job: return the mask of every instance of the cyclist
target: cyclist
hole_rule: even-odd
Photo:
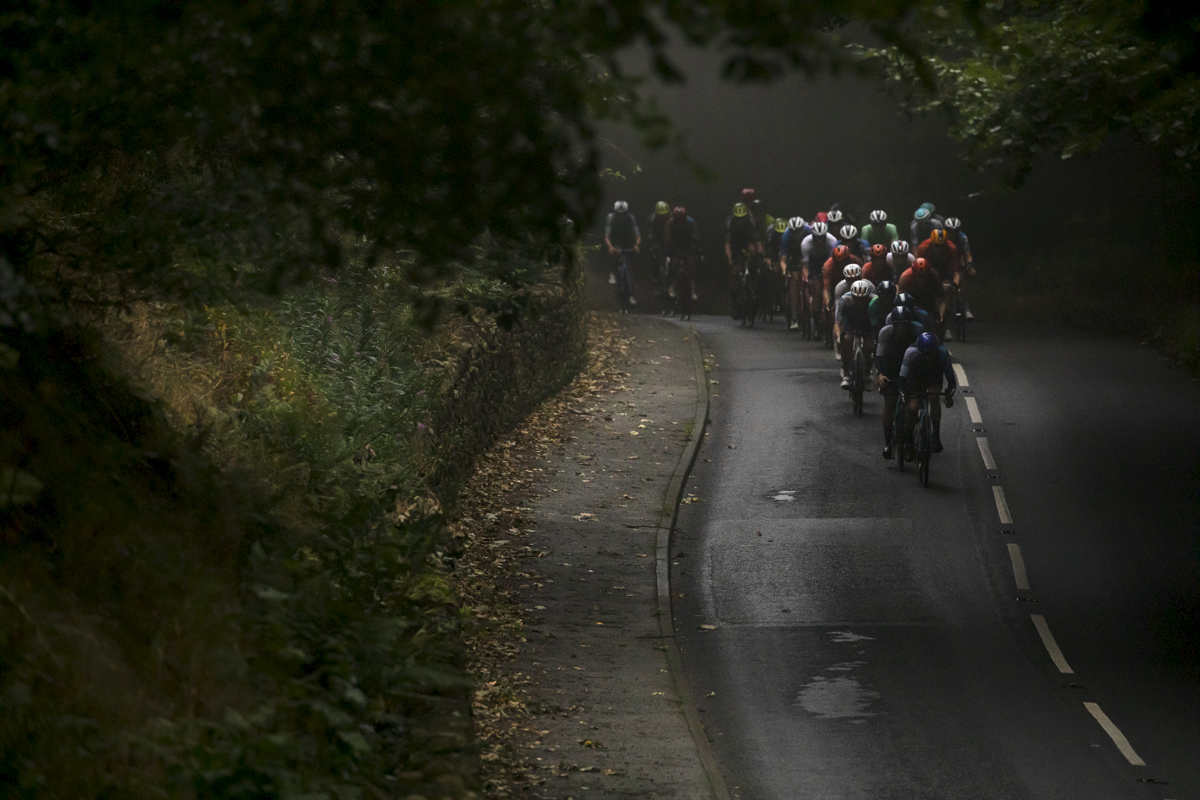
[[[895,417],[896,398],[900,391],[899,374],[907,350],[916,343],[924,328],[904,306],[896,306],[889,315],[891,322],[883,327],[878,334],[875,361],[879,390],[884,399],[883,422],[885,444],[882,455],[884,459],[891,459],[893,455],[892,433]]]
[[[726,230],[725,253],[729,269],[729,281],[730,295],[733,302],[732,315],[737,316],[737,298],[741,281],[741,273],[746,267],[748,253],[762,254],[763,249],[756,222],[746,202],[737,202],[734,207],[732,215],[726,220]]]
[[[665,229],[670,217],[670,207],[666,202],[661,200],[656,203],[653,211],[646,221],[647,240],[648,250],[654,270],[654,281],[656,285],[663,286],[667,279],[664,261],[665,255]]]
[[[892,271],[892,276],[896,281],[904,271],[911,267],[916,258],[910,251],[909,242],[903,239],[897,239],[890,247],[890,251],[887,258]]]
[[[844,266],[842,272],[843,278],[837,285],[834,290],[833,295],[835,305],[846,293],[850,291],[854,283],[865,278],[864,267],[851,263]],[[868,281],[871,285],[871,292],[873,296],[877,290],[873,282]]]
[[[961,268],[954,278],[956,286],[962,287],[962,272],[973,277],[976,273],[973,264],[973,260],[967,235],[961,229],[961,221],[955,217],[948,217],[944,224],[949,241],[958,246],[961,262]],[[969,306],[965,293],[962,298],[966,312],[966,317],[969,321],[974,318]]]
[[[898,281],[899,291],[912,295],[916,305],[927,311],[931,315],[933,326],[929,330],[934,331],[940,327],[940,320],[944,319],[945,307],[945,299],[941,276],[929,266],[925,259],[918,257],[911,268],[905,271]]]
[[[834,280],[835,275],[842,273],[848,264],[862,265],[862,261],[850,254],[849,248],[842,243],[833,248],[831,255],[825,262],[822,268],[822,283],[824,300],[826,309],[833,310],[834,296],[833,298]]]
[[[862,228],[861,235],[870,245],[881,244],[889,248],[893,242],[899,240],[899,235],[895,225],[887,222],[887,213],[882,210],[876,210],[871,212],[869,216],[870,222]]]
[[[916,210],[910,226],[910,233],[909,240],[911,248],[915,250],[925,239],[929,238],[930,232],[935,229],[940,229],[942,225],[940,218],[934,218],[932,211],[932,204],[925,204]]]
[[[838,231],[838,235],[839,243],[846,245],[849,249],[852,255],[864,261],[869,255],[870,247],[866,241],[859,236],[859,232],[857,227],[851,224],[845,224]]]
[[[911,433],[915,423],[921,394],[929,395],[930,401],[930,412],[934,433],[932,445],[933,452],[941,452],[943,447],[940,437],[941,407],[935,396],[942,393],[943,378],[947,385],[944,394],[946,408],[953,407],[953,397],[957,387],[949,353],[933,333],[926,331],[918,336],[915,345],[908,348],[904,355],[899,372],[899,388],[905,399],[904,441],[907,452],[912,448]]]
[[[952,277],[956,283],[961,279],[957,276],[961,268],[961,255],[957,247],[950,241],[946,229],[938,228],[931,231],[929,238],[922,242],[916,251],[916,258],[925,258],[930,268],[936,271],[941,275],[947,277]]]
[[[668,268],[669,297],[675,298],[676,294],[675,284],[681,267],[685,266],[685,261],[691,258],[692,272],[691,300],[696,302],[695,283],[695,270],[700,260],[700,248],[696,221],[688,215],[685,207],[678,206],[673,209],[665,226],[665,252]]]
[[[801,310],[800,293],[806,272],[803,266],[802,247],[805,238],[811,234],[812,229],[799,215],[788,220],[787,227],[781,241],[781,264],[788,290],[788,300],[791,310],[791,329],[798,329]]]
[[[788,230],[788,220],[782,217],[774,218],[767,235],[765,247],[765,253],[770,269],[772,298],[769,305],[772,310],[777,308],[782,311],[782,307],[785,302],[786,288],[783,262],[782,241]]]
[[[854,282],[848,292],[841,297],[837,304],[835,317],[842,374],[841,388],[850,389],[850,371],[853,360],[853,337],[858,334],[864,338],[863,350],[867,353],[873,352],[875,347],[872,341],[874,329],[869,320],[869,303],[875,289],[868,281],[860,279]]]
[[[868,255],[868,259],[863,266],[863,277],[875,284],[885,280],[891,280],[893,276],[893,271],[887,256],[889,255],[887,247],[881,243],[871,245]]]
[[[620,261],[622,250],[632,250],[636,253],[640,250],[641,236],[636,219],[630,211],[626,201],[619,200],[614,203],[613,211],[608,214],[605,221],[604,238],[609,254],[615,257],[609,279],[610,284],[616,285],[616,268]],[[630,305],[637,305],[632,295],[632,274],[630,274]]]
[[[898,292],[896,284],[889,280],[883,280],[876,285],[876,295],[871,301],[869,309],[872,325],[877,329],[884,326],[887,315],[896,305],[896,299]]]
[[[933,319],[927,311],[917,305],[913,296],[898,290],[895,297],[895,305],[904,307],[909,313],[915,321],[919,322],[926,330],[931,330],[933,323]],[[889,312],[884,324],[890,324],[892,321],[892,316]]]

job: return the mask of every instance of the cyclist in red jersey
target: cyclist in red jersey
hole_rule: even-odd
[[[925,258],[930,268],[957,283],[961,280],[960,276],[961,268],[961,254],[956,245],[948,240],[947,232],[943,229],[934,229],[928,238],[919,245],[915,253],[918,258]]]
[[[833,310],[833,299],[832,295],[834,287],[842,274],[845,266],[851,264],[862,265],[862,260],[851,254],[848,247],[844,245],[839,245],[834,248],[831,256],[826,261],[822,269],[824,302],[826,309]]]
[[[925,258],[917,258],[912,267],[905,271],[900,278],[898,284],[899,292],[912,295],[916,305],[933,315],[936,313],[935,325],[944,318],[945,306],[944,291],[940,274],[929,266]]]
[[[875,244],[870,247],[869,259],[863,266],[862,277],[876,285],[885,280],[892,280],[893,274],[891,265],[888,261],[888,247],[882,244]]]

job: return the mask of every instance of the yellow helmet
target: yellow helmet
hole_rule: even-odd
[[[656,214],[661,215],[665,215],[669,213],[670,209],[668,205],[665,201],[657,201],[655,208]]]
[[[733,217],[746,217],[749,211],[748,207],[745,203],[739,202],[734,205],[733,212]]]
[[[774,222],[774,230],[777,232],[782,233],[786,231],[788,227],[788,223],[786,219],[781,218],[777,218]]]

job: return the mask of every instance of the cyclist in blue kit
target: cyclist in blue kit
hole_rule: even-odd
[[[922,393],[929,396],[931,417],[934,434],[932,446],[933,452],[941,452],[943,447],[940,437],[941,407],[936,395],[943,395],[943,379],[947,387],[944,392],[944,401],[947,408],[952,407],[954,394],[957,387],[949,353],[933,333],[927,331],[918,336],[915,345],[908,348],[904,355],[898,378],[899,388],[905,399],[904,442],[906,448],[912,448],[911,437]]]

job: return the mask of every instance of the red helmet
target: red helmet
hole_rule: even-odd
[[[850,254],[849,249],[846,245],[838,245],[833,250],[833,257],[835,261],[844,261],[848,259]]]
[[[744,188],[741,193],[743,202],[750,203],[755,199],[756,195],[755,189],[751,188]]]
[[[913,271],[917,274],[924,274],[928,269],[928,264],[926,258],[917,258],[913,265]]]
[[[884,259],[887,254],[887,247],[882,244],[874,244],[871,248],[871,255],[873,259]]]
[[[672,211],[672,218],[676,220],[682,221],[686,220],[687,214],[685,207],[681,206],[676,206]]]

